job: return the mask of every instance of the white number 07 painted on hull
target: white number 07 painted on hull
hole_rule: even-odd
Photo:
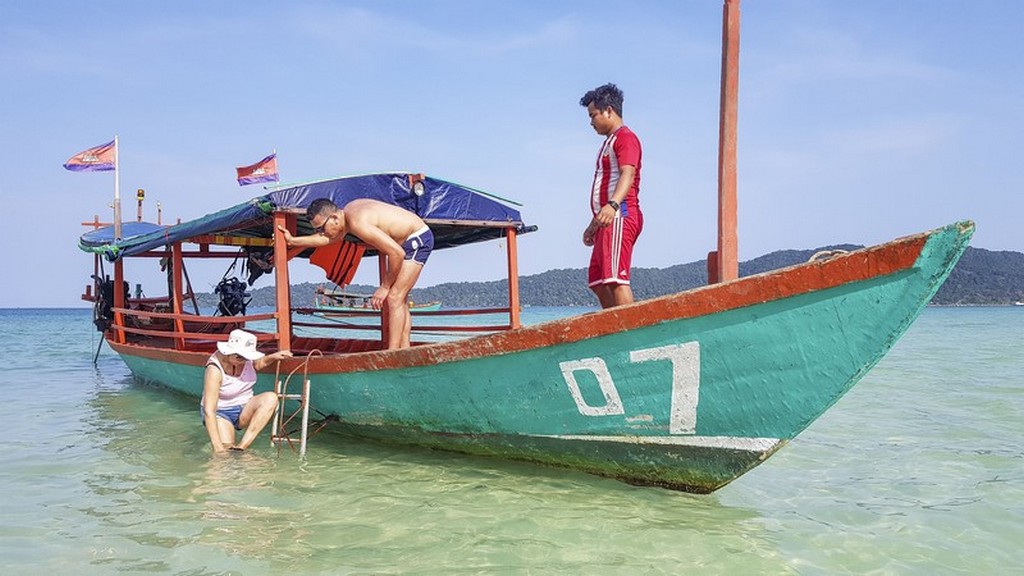
[[[695,434],[700,380],[700,347],[697,341],[685,343],[631,351],[629,357],[632,364],[657,360],[669,360],[672,366],[672,380],[669,429],[670,434]],[[558,366],[580,413],[585,416],[604,416],[625,414],[623,403],[605,361],[599,357],[561,362]],[[604,405],[592,407],[583,397],[575,375],[582,371],[588,371],[594,375],[604,397]]]

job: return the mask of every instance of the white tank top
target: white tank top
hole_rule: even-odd
[[[222,373],[222,378],[217,405],[217,410],[237,406],[244,406],[253,395],[253,388],[258,377],[252,361],[246,361],[239,376],[228,375],[214,353],[208,360],[206,366],[215,365]],[[203,406],[204,397],[199,405]]]

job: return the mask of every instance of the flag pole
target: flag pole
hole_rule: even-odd
[[[277,169],[278,179],[277,184],[275,185],[280,186],[280,165],[278,160],[276,156],[276,147],[272,149],[272,152],[275,158],[275,165]]]
[[[118,136],[115,134],[114,145],[114,169],[115,173],[114,194],[114,237],[116,241],[122,239],[121,228],[121,205],[119,187],[119,145]]]

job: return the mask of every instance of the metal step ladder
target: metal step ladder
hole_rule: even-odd
[[[308,362],[311,357],[324,355],[318,350],[313,350],[307,356],[301,367],[302,371],[301,378],[302,382],[301,391],[297,393],[288,391],[291,379],[296,376],[300,367],[295,368],[282,380],[280,376],[280,362],[275,377],[275,391],[278,397],[278,403],[271,431],[271,444],[277,446],[279,451],[282,445],[286,444],[295,451],[296,443],[292,436],[298,432],[298,451],[301,458],[305,456],[310,424],[309,417],[310,407],[309,400],[311,383],[308,376]],[[314,434],[322,429],[330,418],[326,417],[319,424]],[[296,403],[294,409],[289,412],[287,406],[290,401]],[[301,423],[297,429],[291,429],[297,420]]]

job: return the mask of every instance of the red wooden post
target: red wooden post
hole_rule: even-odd
[[[719,281],[718,262],[718,255],[717,251],[712,251],[708,253],[707,260],[707,275],[708,283],[715,283]]]
[[[739,69],[740,0],[725,0],[723,10],[723,45],[720,112],[719,173],[719,198],[717,264],[716,278],[709,278],[709,282],[727,281],[738,278],[737,199],[737,124]]]
[[[389,341],[389,318],[390,310],[385,300],[381,309],[380,319],[381,323],[381,339],[382,349],[386,349]],[[379,285],[383,285],[387,273],[388,267],[387,255],[379,252],[378,259]]]
[[[507,248],[509,303],[510,308],[509,313],[509,322],[512,329],[519,328],[521,324],[520,315],[519,283],[517,257],[517,234],[515,228],[511,227],[507,229]]]
[[[114,285],[113,289],[114,299],[114,307],[119,309],[127,306],[123,286],[123,265],[124,261],[123,257],[115,261],[114,266]],[[114,328],[122,328],[125,326],[125,315],[121,312],[115,312],[114,317]],[[126,342],[126,333],[122,330],[117,330],[116,335],[116,342],[123,344]]]
[[[276,326],[279,350],[291,350],[292,336],[289,275],[288,270],[288,248],[283,233],[278,230],[278,226],[284,227],[294,234],[297,230],[295,215],[282,212],[274,212],[274,253],[273,257],[275,274]]]
[[[179,333],[184,333],[185,329],[183,317],[184,283],[184,260],[182,246],[182,242],[175,242],[172,246],[172,284],[173,288],[172,301],[172,305],[173,311],[176,316],[174,320],[175,331]],[[184,337],[175,338],[175,348],[181,350],[185,348],[185,342]]]

